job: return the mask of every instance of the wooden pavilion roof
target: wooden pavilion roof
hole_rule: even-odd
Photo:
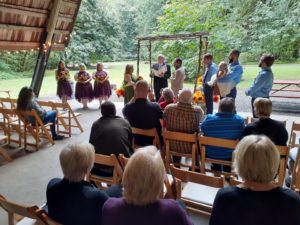
[[[0,0],[0,50],[6,50],[10,51],[19,50],[36,50],[40,48],[45,44],[52,45],[52,50],[62,50],[68,46],[73,28],[81,2],[81,0]]]
[[[185,40],[198,39],[201,37],[208,37],[209,35],[209,33],[207,32],[197,32],[193,33],[183,33],[179,34],[165,35],[147,36],[140,37],[136,37],[136,40],[141,41],[145,41],[149,40],[150,41],[167,40]]]

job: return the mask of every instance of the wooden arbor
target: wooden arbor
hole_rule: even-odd
[[[148,36],[140,37],[136,37],[137,42],[138,40],[137,47],[137,75],[139,75],[140,54],[140,50],[142,46],[146,46],[148,48],[149,54],[149,60],[150,70],[151,72],[152,62],[152,44],[154,41],[173,40],[197,40],[199,41],[198,48],[199,48],[198,53],[198,63],[197,74],[194,76],[196,77],[199,75],[202,67],[202,60],[201,60],[204,54],[207,53],[208,45],[208,41],[209,33],[205,32],[196,32],[194,33],[187,33],[168,35]],[[151,88],[153,85],[153,80],[151,77]],[[142,42],[144,42],[147,44],[142,45]],[[196,89],[196,84],[195,87]]]

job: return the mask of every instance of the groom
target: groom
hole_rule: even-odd
[[[171,74],[171,72],[170,65],[166,64],[165,62],[165,58],[164,56],[160,54],[158,57],[158,63],[152,65],[152,72],[151,76],[153,77],[154,81],[154,87],[155,97],[156,101],[158,101],[160,97],[160,90],[163,88],[168,87],[168,80],[166,79],[170,78]]]

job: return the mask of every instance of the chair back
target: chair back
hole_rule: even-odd
[[[204,136],[200,135],[198,141],[199,139],[200,146],[201,164],[200,169],[201,173],[205,173],[207,171],[212,172],[215,174],[222,174],[227,177],[233,174],[233,172],[230,173],[222,171],[216,171],[209,169],[206,168],[205,165],[208,162],[221,165],[230,166],[232,167],[233,158],[233,156],[231,161],[229,161],[218,159],[208,158],[206,155],[206,149],[208,146],[211,147],[219,147],[234,150],[237,144],[238,144],[238,140],[231,140],[219,138],[209,137]]]
[[[123,173],[122,168],[121,168],[117,158],[116,155],[113,154],[109,155],[95,154],[95,161],[94,163],[96,164],[113,167],[113,176],[111,177],[106,177],[93,174],[90,173],[89,178],[89,180],[91,180],[95,182],[99,187],[104,189],[111,185],[115,184],[119,184],[121,183],[122,173]],[[105,184],[106,184],[106,186],[102,185]]]
[[[299,147],[300,146],[300,142],[298,142],[298,145],[296,142],[297,132],[300,132],[300,124],[295,122],[293,122],[292,125],[289,141],[289,146],[290,144],[291,148],[295,147]]]
[[[202,213],[206,214],[210,214],[212,210],[213,201],[218,190],[224,187],[225,181],[223,176],[219,177],[210,176],[205,174],[188,171],[177,168],[171,163],[170,168],[171,172],[176,189],[176,198],[182,200],[186,204],[187,208],[193,211]],[[196,194],[198,196],[192,196]]]
[[[166,153],[166,166],[169,170],[169,165],[172,163],[178,166],[182,166],[190,168],[194,171],[196,170],[196,165],[198,164],[199,165],[197,157],[197,147],[198,149],[197,140],[197,133],[191,133],[193,134],[187,133],[177,132],[164,130],[163,132],[163,136],[165,141]],[[191,148],[189,153],[182,153],[178,151],[171,148],[171,144],[172,140],[173,142],[175,141],[182,142],[190,144]],[[172,161],[172,156],[177,156],[182,157],[191,158],[192,160],[191,164],[181,163],[177,163]]]
[[[133,135],[139,135],[148,137],[152,137],[153,139],[153,145],[157,147],[159,149],[161,149],[161,145],[160,141],[156,128],[146,129],[142,129],[134,127],[131,127]],[[139,146],[135,144],[135,138],[133,137],[133,142],[132,146],[134,150],[135,149],[139,147]]]
[[[278,172],[278,177],[277,181],[278,185],[283,186],[286,174],[287,163],[288,159],[289,153],[290,148],[287,146],[282,146],[276,145],[276,147],[278,150],[280,154],[280,162]]]
[[[8,98],[0,98],[0,102],[3,108],[14,109],[16,109],[17,104],[17,100],[16,99]]]
[[[38,223],[41,224],[46,224],[39,218],[37,214],[37,210],[40,208],[36,206],[27,206],[19,205],[15,203],[11,202],[7,200],[1,195],[0,196],[0,205],[8,214],[8,224],[11,225],[15,224],[14,218],[14,214],[24,217],[25,217],[37,220]]]
[[[298,150],[292,174],[292,178],[291,189],[298,192],[299,194],[300,192],[300,147],[298,147]]]

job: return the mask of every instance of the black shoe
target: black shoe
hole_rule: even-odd
[[[63,140],[64,138],[64,136],[62,135],[57,135],[53,137],[53,140]]]

